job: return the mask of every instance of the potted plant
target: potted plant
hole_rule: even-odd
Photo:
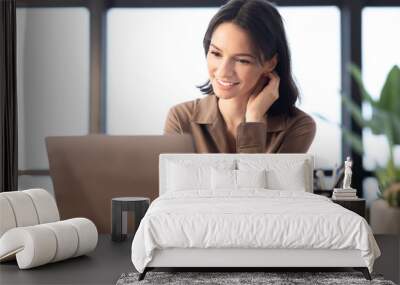
[[[374,135],[384,135],[388,144],[389,150],[389,156],[385,167],[377,166],[374,172],[379,184],[378,200],[373,202],[370,209],[370,222],[374,233],[400,234],[400,166],[396,166],[396,160],[394,156],[395,151],[395,147],[400,145],[400,70],[398,66],[393,66],[387,77],[378,99],[374,100],[371,95],[367,92],[361,77],[361,72],[357,66],[351,64],[350,71],[360,89],[363,102],[369,105],[372,111],[372,115],[369,119],[363,116],[361,108],[357,105],[347,96],[342,96],[344,106],[348,109],[356,123],[362,128],[369,128]],[[360,136],[352,133],[347,128],[342,128],[345,138],[361,156],[364,152],[364,148]]]

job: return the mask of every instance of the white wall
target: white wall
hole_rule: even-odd
[[[335,123],[341,123],[340,94],[341,85],[340,72],[341,49],[340,32],[340,10],[336,7],[288,7],[279,9],[283,17],[292,55],[293,72],[299,87],[302,99],[299,108],[312,115],[317,125],[316,136],[309,150],[315,157],[316,168],[331,168],[336,164],[341,165],[341,130]],[[317,114],[322,115],[333,123],[328,123],[318,118]]]
[[[44,139],[46,136],[57,135],[82,135],[88,133],[89,119],[89,14],[86,8],[17,8],[17,74],[19,157],[18,156],[19,169],[48,169],[48,162]],[[52,192],[52,184],[49,176],[19,176],[19,188],[24,189],[34,187],[42,187]]]
[[[184,8],[166,8],[160,9],[146,8],[125,9],[112,9],[108,12],[107,21],[107,134],[162,134],[165,120],[169,108],[176,104],[203,96],[195,86],[205,82],[207,78],[206,60],[202,44],[202,40],[206,30],[207,24],[216,11],[216,8],[198,8],[194,9]]]
[[[19,169],[48,169],[48,164],[44,141],[45,136],[54,135],[86,134],[88,130],[89,112],[89,18],[88,11],[83,8],[17,8],[17,68],[18,78],[17,89],[19,108],[18,113],[19,135]]]

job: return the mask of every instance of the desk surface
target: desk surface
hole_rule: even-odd
[[[111,235],[100,235],[98,245],[95,251],[86,256],[83,256],[27,270],[19,270],[15,261],[0,264],[0,285],[17,284],[115,284],[122,273],[135,271],[131,262],[130,255],[132,236],[123,242],[111,242]],[[376,239],[383,255],[375,261],[374,272],[384,274],[385,278],[393,281],[398,284],[400,280],[400,237],[393,236],[377,235]]]

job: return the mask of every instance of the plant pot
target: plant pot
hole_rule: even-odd
[[[370,212],[370,224],[374,234],[387,234],[400,235],[400,207],[390,207],[386,201],[382,199],[379,199],[371,203]]]

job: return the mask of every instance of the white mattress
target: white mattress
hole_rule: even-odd
[[[221,191],[217,193],[193,191],[183,191],[166,193],[155,200],[151,205],[140,225],[132,243],[132,262],[138,271],[142,272],[152,259],[156,249],[180,248],[240,248],[269,249],[334,249],[359,250],[366,266],[372,271],[374,260],[379,256],[380,252],[369,226],[363,218],[321,196],[305,192],[251,189],[236,191]]]

